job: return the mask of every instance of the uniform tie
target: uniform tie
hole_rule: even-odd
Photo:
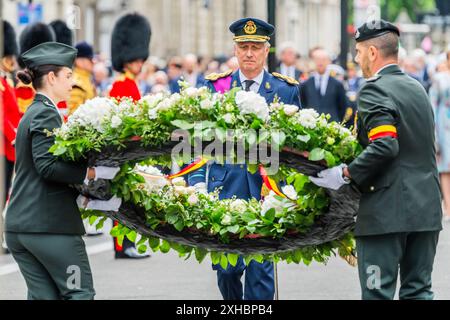
[[[256,82],[253,80],[246,80],[244,81],[245,87],[245,91],[248,91],[246,92],[250,91],[250,87]]]

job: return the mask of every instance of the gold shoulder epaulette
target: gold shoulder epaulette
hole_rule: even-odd
[[[292,85],[299,85],[299,82],[293,78],[286,76],[276,72],[273,72],[272,75],[277,78],[281,79],[288,83]]]
[[[205,77],[205,79],[211,81],[215,81],[219,79],[224,78],[231,75],[233,72],[233,70],[229,70],[223,73],[215,73],[209,74],[209,75]]]

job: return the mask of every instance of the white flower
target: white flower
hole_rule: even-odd
[[[195,193],[196,191],[197,190],[193,187],[188,187],[175,185],[173,188],[175,194],[179,196],[182,195],[191,195]]]
[[[104,132],[103,123],[104,125],[105,120],[110,119],[112,114],[113,110],[117,108],[114,102],[111,99],[98,97],[87,101],[77,109],[74,113],[70,118],[70,122],[68,124],[71,126],[76,125],[74,126],[92,127],[96,130],[100,132]]]
[[[183,177],[177,177],[179,178],[175,178],[172,180],[172,184],[175,186],[180,186],[184,187],[186,186],[186,182]]]
[[[260,120],[267,121],[269,118],[269,107],[264,97],[263,97],[258,94],[251,91],[248,92],[244,91],[238,91],[236,95],[235,101],[242,115],[249,114],[253,114],[257,116]]]
[[[224,115],[223,118],[223,119],[226,123],[231,124],[235,121],[235,118],[233,114],[228,113]]]
[[[119,116],[115,115],[111,118],[111,127],[113,128],[117,128],[122,124],[122,120]]]
[[[135,171],[142,172],[150,175],[159,176],[164,176],[162,172],[157,168],[152,166],[146,166],[136,165],[135,167]]]
[[[319,119],[319,115],[315,110],[311,109],[301,109],[296,116],[296,118],[299,124],[306,128],[311,129],[315,129],[317,125]]]
[[[235,211],[241,213],[245,212],[247,208],[246,202],[245,201],[240,199],[235,199],[237,200],[232,201],[230,205],[230,209],[233,211]]]
[[[199,90],[199,89],[192,87],[188,87],[182,92],[186,95],[193,98],[197,97],[202,93]]]
[[[299,110],[299,107],[294,105],[285,105],[284,108],[284,113],[288,116],[292,116],[296,114]]]
[[[150,109],[148,113],[148,116],[150,120],[153,120],[157,118],[158,116],[158,110],[156,109]]]
[[[269,107],[270,111],[276,111],[281,110],[282,106],[280,103],[271,103]]]
[[[335,144],[335,139],[331,137],[328,137],[327,139],[327,143],[328,145],[332,145]]]
[[[200,106],[201,109],[207,110],[213,108],[214,105],[213,101],[212,101],[208,99],[201,101]]]
[[[159,111],[164,111],[168,110],[172,106],[172,102],[171,98],[166,98],[159,102],[156,108]]]
[[[171,103],[174,104],[178,103],[182,98],[182,96],[178,93],[174,93],[170,98]]]
[[[145,102],[148,104],[149,108],[154,108],[164,97],[165,96],[161,93],[158,93],[158,94],[151,95],[147,95],[143,97],[140,101],[141,102]]]
[[[276,213],[282,213],[285,208],[289,210],[292,210],[295,206],[295,205],[292,201],[288,199],[284,199],[280,200],[277,198],[275,192],[271,191],[270,191],[269,195],[265,198],[263,203],[262,204],[261,209],[261,213],[264,217],[269,210],[274,209]]]
[[[222,225],[230,225],[232,221],[232,216],[228,214],[225,214],[222,219],[221,222]]]
[[[189,196],[188,200],[187,200],[190,205],[196,205],[199,201],[199,199],[197,195],[195,194],[193,194]]]
[[[285,185],[287,186],[282,187],[282,191],[284,195],[286,195],[289,199],[293,200],[297,200],[298,198],[297,192],[294,187],[295,186],[289,185]]]

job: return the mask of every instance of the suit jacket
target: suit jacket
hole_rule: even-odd
[[[49,99],[42,95],[37,94],[33,103],[27,110],[19,125],[16,140],[16,151],[17,155],[16,168],[16,173],[9,205],[7,211],[5,225],[5,232],[34,233],[68,234],[81,235],[85,233],[80,213],[76,201],[78,192],[68,185],[73,184],[82,184],[86,174],[87,165],[83,163],[73,163],[60,161],[48,151],[54,142],[54,138],[47,135],[47,130],[50,131],[61,126],[62,120],[56,108]]]
[[[336,79],[330,76],[328,82],[327,90],[324,96],[321,96],[316,88],[315,79],[313,76],[300,85],[301,102],[303,107],[315,109],[320,114],[330,114],[333,121],[341,122],[344,118],[349,105],[344,86]]]
[[[423,87],[416,81],[403,73],[395,64],[382,70],[378,76],[368,80],[361,90],[358,99],[358,139],[365,149],[362,154],[349,165],[349,171],[354,182],[358,185],[362,192],[355,232],[355,236],[376,235],[391,233],[437,231],[442,229],[441,221],[442,217],[441,198],[436,160],[434,115],[431,104]]]

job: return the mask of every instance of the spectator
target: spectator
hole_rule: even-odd
[[[297,68],[297,63],[299,55],[295,47],[292,43],[283,43],[281,47],[279,58],[281,62],[277,70],[277,71],[283,75],[288,76],[295,79],[299,81],[301,79],[303,72]]]

